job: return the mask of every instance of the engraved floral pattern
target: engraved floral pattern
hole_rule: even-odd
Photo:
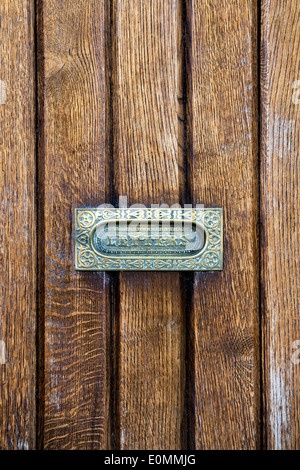
[[[212,251],[208,252],[207,252],[203,258],[203,264],[208,268],[213,268],[217,266],[219,261],[219,258],[217,253]]]
[[[95,260],[95,255],[92,251],[88,250],[84,251],[81,251],[79,257],[79,261],[81,265],[85,267],[90,268],[93,266],[94,266]]]
[[[179,270],[194,271],[221,270],[223,266],[223,244],[222,221],[222,209],[208,209],[204,208],[198,209],[151,209],[76,209],[75,220],[76,224],[75,243],[75,265],[77,270],[98,270],[102,271],[119,270],[152,271],[174,271]],[[119,256],[104,257],[94,250],[90,242],[90,235],[95,226],[103,220],[122,220],[133,221],[158,220],[194,221],[201,224],[206,234],[206,242],[204,248],[196,257],[179,256],[169,259],[163,258],[158,255],[149,257]]]
[[[84,211],[79,214],[79,223],[83,226],[81,227],[87,228],[91,226],[94,223],[95,219],[94,214],[90,211]]]
[[[219,214],[215,211],[209,211],[205,214],[204,219],[204,223],[206,227],[213,228],[217,227],[220,223],[220,218]]]

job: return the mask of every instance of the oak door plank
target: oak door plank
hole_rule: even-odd
[[[254,449],[259,443],[259,433],[258,304],[258,267],[257,232],[258,203],[257,172],[257,21],[256,2],[251,0],[229,0],[199,2],[195,0],[188,0],[187,5],[188,37],[187,143],[188,180],[193,205],[201,202],[207,207],[224,207],[224,270],[220,272],[195,273],[190,311],[189,330],[189,377],[191,393],[190,399],[194,406],[190,420],[190,445],[198,449]]]
[[[114,186],[116,196],[128,196],[128,204],[172,204],[180,202],[183,176],[182,127],[182,87],[180,71],[182,57],[181,42],[182,36],[180,2],[172,0],[146,2],[139,0],[118,1],[113,0],[114,48],[113,78],[114,150]],[[185,371],[184,361],[185,345],[185,330],[180,277],[178,273],[121,273],[119,279],[119,301],[116,324],[119,329],[116,341],[117,369],[116,443],[116,449],[179,449],[183,446]]]
[[[299,233],[300,199],[299,153],[300,143],[300,81],[299,67],[300,59],[300,5],[296,0],[286,1],[262,1],[261,33],[262,55],[261,97],[262,111],[261,182],[261,215],[262,233],[261,242],[262,270],[263,354],[264,444],[267,449],[299,449],[300,441],[300,374],[299,370],[300,308],[299,295],[300,273],[299,263],[300,253],[300,237]]]
[[[44,199],[44,211],[41,217],[41,236],[44,240],[44,250],[41,268],[45,270],[44,289],[44,335],[44,383],[41,387],[44,403],[44,418],[41,426],[45,449],[100,449],[109,447],[107,385],[109,374],[108,359],[106,354],[109,305],[108,276],[104,273],[74,272],[74,207],[94,207],[106,201],[107,188],[105,146],[105,0],[85,1],[71,1],[45,0],[39,4],[38,20],[39,62],[39,107],[41,136],[39,149],[40,183],[41,188],[40,199]]]
[[[18,0],[14,2],[4,0],[0,4],[0,126],[1,130],[0,141],[1,169],[0,183],[1,193],[1,208],[0,237],[1,241],[0,302],[0,449],[33,449],[35,445],[35,366],[36,356],[35,339],[36,317],[36,241],[35,166],[35,77],[34,54],[34,0]]]

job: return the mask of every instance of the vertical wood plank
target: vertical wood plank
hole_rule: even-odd
[[[224,207],[224,272],[195,273],[189,323],[190,345],[189,356],[191,360],[189,376],[192,377],[191,398],[194,404],[194,413],[191,419],[191,445],[198,449],[254,449],[258,444],[259,379],[258,370],[258,269],[257,236],[258,193],[257,182],[257,21],[256,2],[252,0],[211,0],[204,2],[187,0],[188,37],[188,131],[188,175],[192,204],[203,203],[206,207]]]
[[[34,42],[34,2],[30,0],[18,0],[14,2],[6,0],[0,2],[0,124],[1,131],[0,140],[1,167],[0,186],[1,190],[0,255],[0,308],[1,312],[0,323],[0,449],[31,449],[35,447],[35,362],[36,358],[35,343],[36,307],[36,249],[35,162],[35,91]]]
[[[300,203],[299,151],[300,145],[300,71],[299,67],[300,59],[300,3],[294,0],[288,2],[263,0],[262,5],[262,77],[261,81],[262,99],[261,209],[262,234],[261,241],[262,266],[263,358],[264,442],[266,449],[299,449],[300,439],[300,374],[299,370],[300,328],[300,308],[299,295],[300,273],[299,265],[300,251],[299,219]]]
[[[114,102],[114,188],[117,196],[127,195],[129,204],[139,203],[147,205],[164,203],[169,204],[178,203],[181,196],[183,173],[181,80],[180,73],[182,36],[180,2],[175,0],[145,2],[141,0],[131,0],[125,1],[113,0],[114,48],[113,78]],[[184,444],[182,438],[185,379],[184,355],[185,349],[185,331],[180,277],[178,273],[137,273],[120,273],[119,286],[119,309],[117,320],[119,331],[117,354],[117,402],[116,447],[123,449],[180,449]]]
[[[44,241],[44,251],[41,255],[41,272],[45,269],[44,290],[44,325],[45,329],[44,346],[44,357],[45,383],[40,385],[44,409],[44,420],[41,425],[45,449],[94,449],[109,448],[108,421],[107,385],[109,370],[106,351],[109,307],[108,290],[108,277],[103,273],[74,273],[74,207],[95,206],[105,201],[107,190],[105,153],[105,9],[104,0],[87,1],[83,0],[73,1],[45,0],[39,3],[38,41],[41,46],[39,52],[39,111],[42,131],[39,149],[40,181],[41,190],[40,199],[44,199],[44,210],[40,220],[40,236]]]

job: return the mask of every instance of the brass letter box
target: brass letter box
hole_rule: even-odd
[[[208,208],[195,209],[149,208],[140,209],[128,208],[102,208],[94,209],[84,208],[75,210],[75,264],[76,270],[107,271],[211,271],[223,269],[223,217],[222,209]]]

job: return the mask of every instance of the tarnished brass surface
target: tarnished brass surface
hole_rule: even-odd
[[[223,269],[223,234],[222,209],[151,209],[113,209],[109,208],[93,209],[75,209],[75,266],[77,270],[108,271],[123,271],[127,270],[146,271],[210,271]]]

